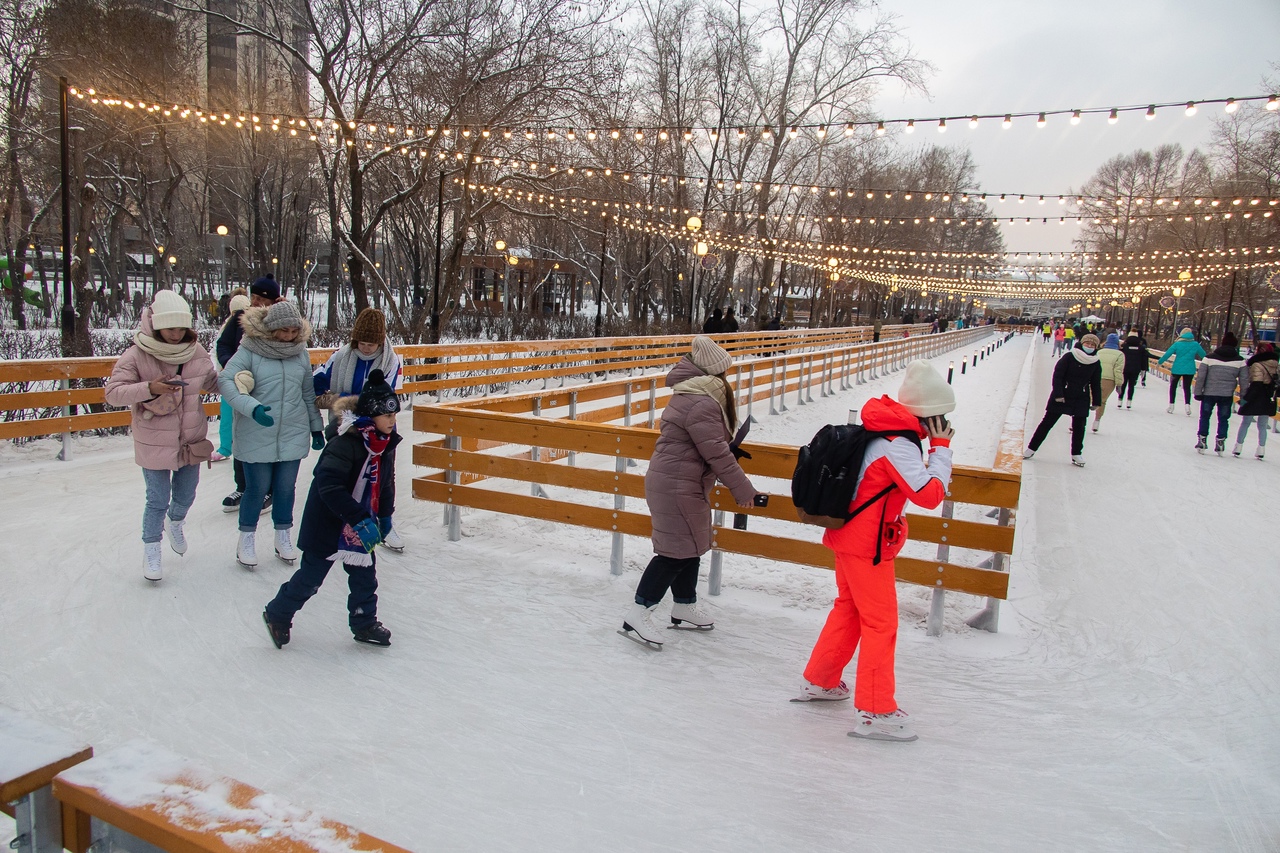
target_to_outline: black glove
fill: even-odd
[[[737,445],[731,443],[729,446],[736,460],[744,459],[751,459],[752,457],[750,453],[742,449]]]

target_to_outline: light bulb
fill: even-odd
[[[1072,113],[1070,120],[1071,125],[1076,125],[1080,123],[1081,119],[1081,111],[1078,109],[1074,109]]]
[[[1147,120],[1153,120],[1156,116],[1155,105],[1150,105],[1147,110],[1145,116]]]
[[[1237,111],[1238,105],[1234,98],[1228,98],[1224,108],[1228,115]]]
[[[915,123],[913,118],[907,122],[905,129],[905,133],[913,133],[915,128]]]
[[[847,123],[844,130],[844,135],[847,137],[852,136],[854,131],[854,127],[852,123]],[[883,125],[883,121],[879,124]]]
[[[1012,124],[1012,119],[1011,114],[1006,114],[1003,119],[1001,124],[1003,129],[1008,129]]]
[[[1040,112],[1038,116],[1036,123],[1038,128],[1043,128],[1046,124],[1046,116],[1044,112]]]
[[[945,133],[947,129],[946,119],[944,118],[939,119],[938,128],[937,128],[939,133]]]
[[[789,131],[788,134],[791,139],[795,139],[798,134],[798,129],[796,126],[792,126]]]
[[[1270,111],[1274,111],[1280,108],[1280,96],[1275,95],[1271,95],[1266,103],[1265,108]]]
[[[875,132],[877,136],[883,136],[886,132],[885,125],[883,121],[878,121],[877,126]]]
[[[969,129],[977,129],[979,124],[978,117],[975,115],[970,118],[969,123]]]
[[[1115,108],[1111,108],[1108,118],[1108,124],[1115,124],[1118,120],[1118,110]]]
[[[1197,110],[1196,105],[1194,101],[1189,101],[1186,105],[1185,113],[1188,117],[1196,115]]]
[[[821,139],[825,138],[826,134],[826,125],[820,125],[816,132],[818,138]]]

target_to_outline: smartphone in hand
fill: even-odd
[[[189,383],[179,378],[174,378],[170,379],[165,379],[160,381],[164,384],[176,387],[186,387]]]
[[[768,507],[769,495],[765,494],[758,494],[754,496],[753,501],[754,506],[759,507]]]

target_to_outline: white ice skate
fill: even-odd
[[[661,633],[653,623],[652,618],[657,605],[647,608],[638,603],[632,605],[623,624],[622,628],[617,633],[653,650],[661,651],[662,647]]]
[[[714,619],[696,602],[691,604],[675,603],[672,607],[670,628],[710,631],[714,628]]]
[[[243,567],[253,569],[259,564],[256,555],[256,532],[240,532],[236,555],[237,562]]]
[[[1264,446],[1260,445],[1257,449],[1255,453],[1255,458],[1259,460],[1264,460]]]
[[[1243,444],[1241,443],[1236,443],[1233,448],[1232,453],[1233,457],[1239,458],[1242,454]]]
[[[817,685],[807,682],[801,691],[800,695],[790,701],[795,702],[826,701],[841,701],[849,698],[851,694],[847,684],[842,680],[835,688],[823,688]]]
[[[1186,406],[1186,415],[1190,417],[1192,414],[1192,407],[1189,403]]]
[[[1099,427],[1099,423],[1097,420],[1093,420],[1091,427],[1091,431],[1095,433],[1098,432]]]
[[[875,714],[859,709],[854,717],[858,726],[847,734],[851,737],[900,742],[908,742],[917,740],[917,736],[910,728],[909,716],[900,709],[888,714]]]
[[[405,543],[396,530],[393,528],[386,533],[380,544],[394,552],[399,553],[405,551]]]
[[[1035,456],[1036,451],[1029,449],[1024,450],[1023,459],[1030,459]]]
[[[1071,457],[1071,462],[1073,466],[1080,467],[1085,467],[1085,462],[1083,456],[1078,454],[1073,454]]]
[[[1204,455],[1207,448],[1207,437],[1198,437],[1195,447],[1200,455]]]
[[[144,576],[148,581],[157,582],[163,579],[163,574],[161,562],[162,554],[162,542],[144,543]]]
[[[185,554],[188,549],[188,544],[185,538],[184,527],[185,521],[175,521],[170,519],[168,524],[169,530],[170,544],[173,551],[180,556]]]
[[[290,528],[278,529],[275,532],[275,552],[277,557],[281,560],[291,565],[295,563],[299,555],[290,539]]]
[[[1174,404],[1170,404],[1167,409],[1166,412],[1172,414],[1174,411]]]

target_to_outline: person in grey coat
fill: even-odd
[[[750,507],[757,492],[737,461],[739,455],[747,455],[730,444],[737,422],[735,393],[723,375],[733,365],[730,354],[704,335],[693,340],[692,351],[673,367],[665,381],[673,392],[660,421],[660,431],[645,479],[645,491],[652,521],[652,542],[655,554],[637,586],[634,603],[625,620],[622,633],[658,649],[663,641],[652,620],[655,609],[670,589],[675,602],[671,615],[673,625],[710,630],[714,621],[697,605],[696,586],[701,555],[712,548],[713,533],[709,496],[717,479],[728,488],[738,506]]]
[[[276,556],[290,565],[299,557],[291,541],[296,480],[301,460],[312,450],[324,448],[323,423],[317,407],[307,343],[312,328],[292,303],[281,301],[269,307],[248,308],[240,319],[245,333],[240,347],[219,375],[219,390],[235,413],[233,441],[236,454],[245,464],[246,490],[239,507],[239,538],[236,561],[248,568],[256,567],[256,526],[269,487],[273,497],[272,511]]]
[[[1229,330],[1224,335],[1219,346],[1198,363],[1193,388],[1193,396],[1201,402],[1200,416],[1196,449],[1203,454],[1207,448],[1209,426],[1215,407],[1217,411],[1217,430],[1214,450],[1219,456],[1223,454],[1228,433],[1231,410],[1237,388],[1244,392],[1249,386],[1249,369],[1238,348],[1238,338]]]

